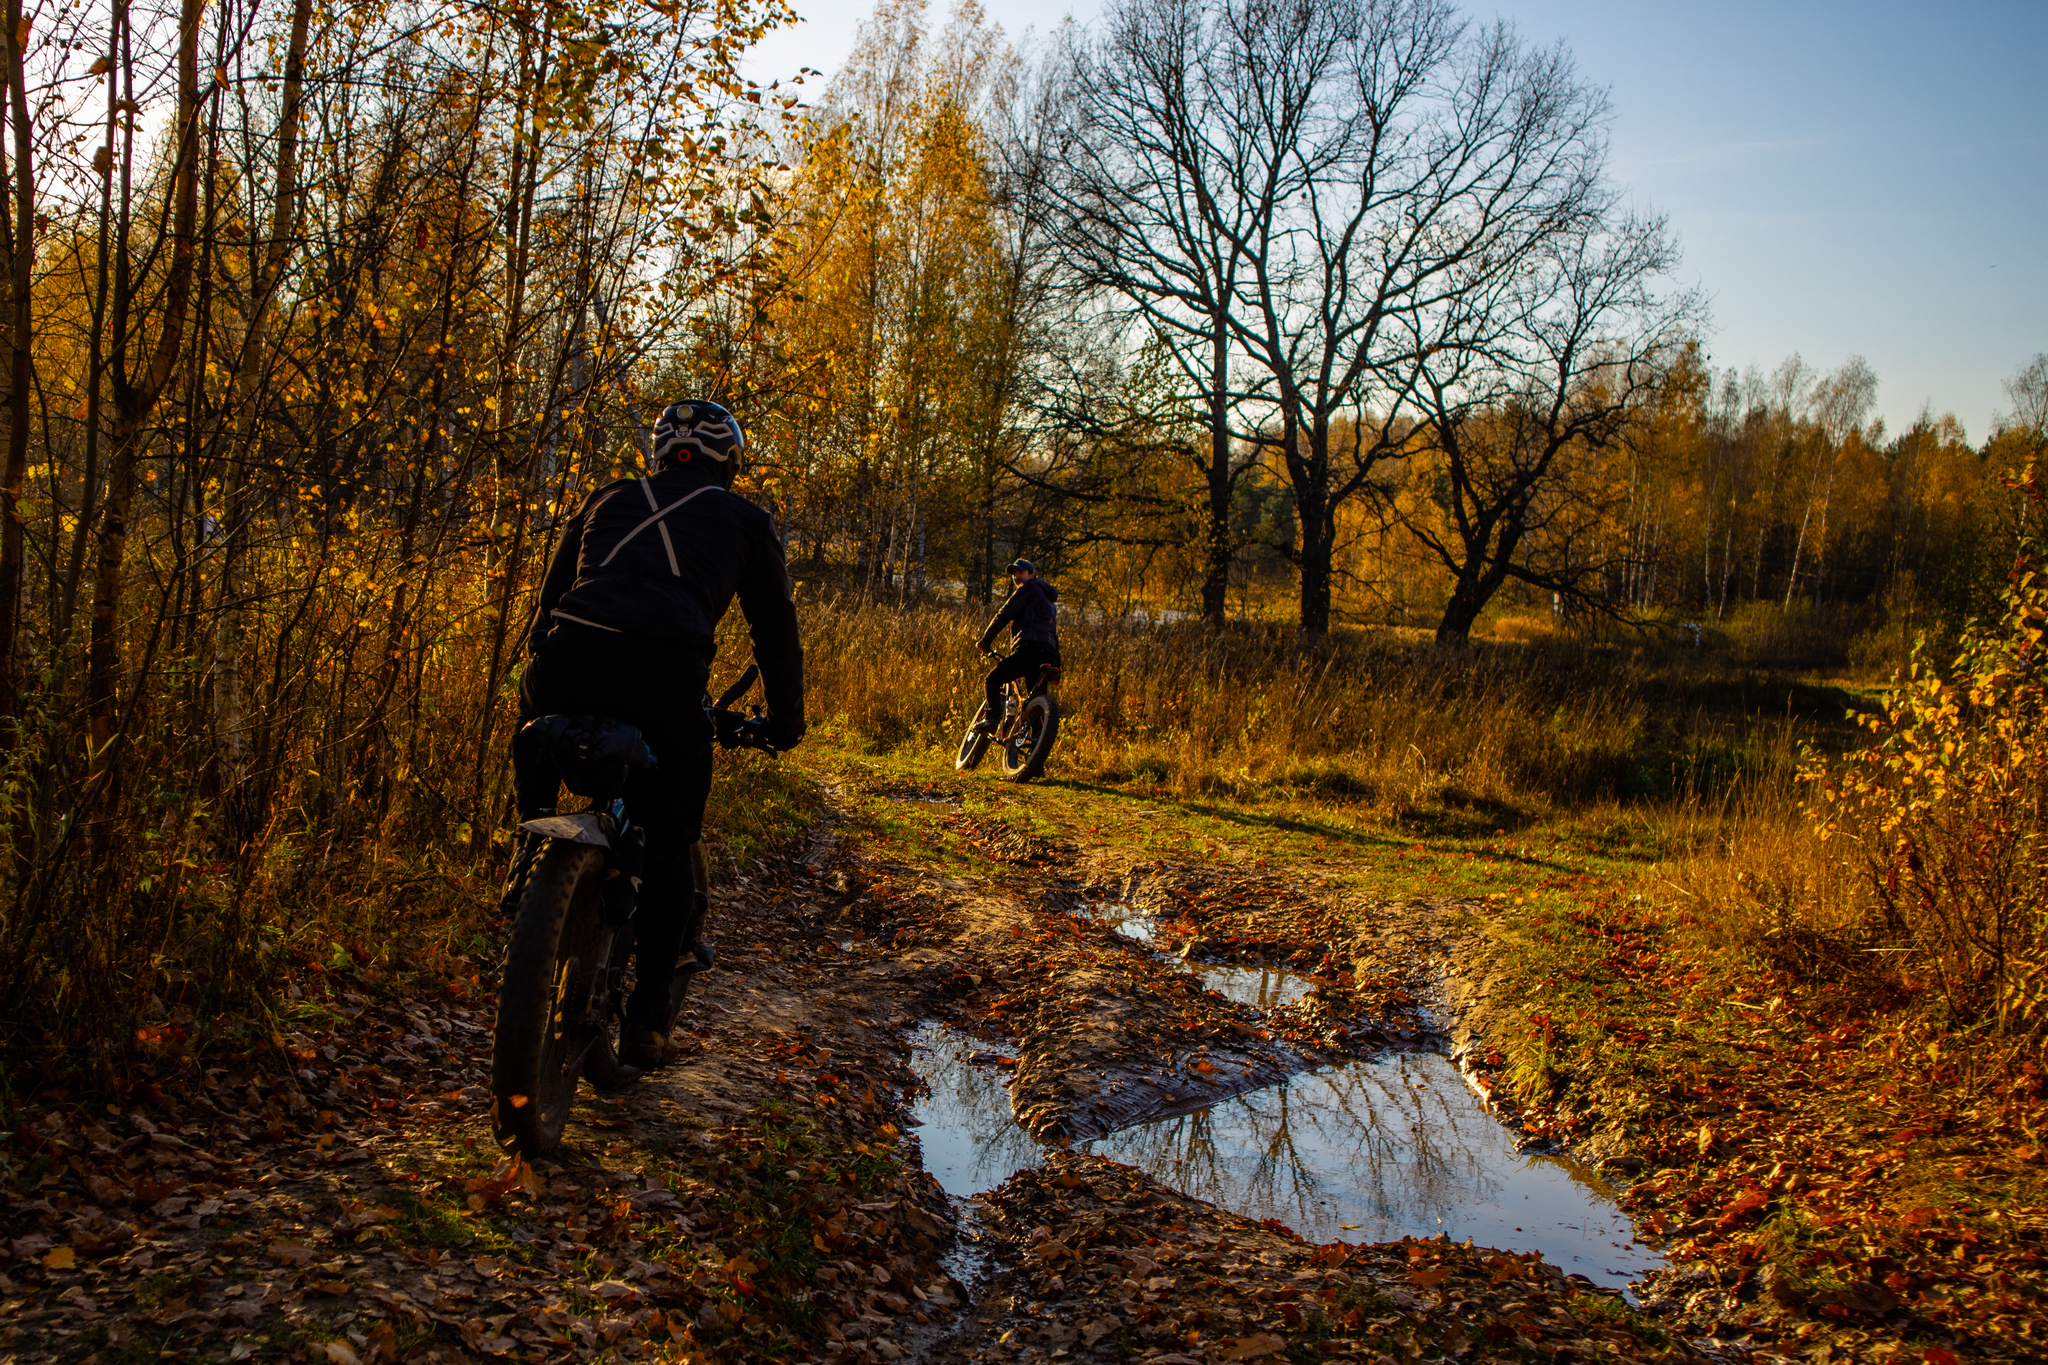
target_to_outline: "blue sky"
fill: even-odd
[[[1505,0],[1466,7],[1475,18],[1506,17],[1533,40],[1565,39],[1588,78],[1611,89],[1613,173],[1639,203],[1666,212],[1686,248],[1685,271],[1714,301],[1709,347],[1715,367],[1773,366],[1794,351],[1825,370],[1861,353],[1880,377],[1878,411],[1896,431],[1924,406],[1959,417],[1974,440],[1987,435],[1993,411],[2007,406],[2000,384],[2048,344],[2048,89],[2039,72],[2048,46],[2048,0],[1952,0],[1946,4],[1800,2],[1677,4],[1621,0]],[[762,79],[808,64],[830,73],[844,57],[871,3],[796,0],[807,22],[768,40],[752,66]],[[1043,33],[1069,12],[1084,23],[1101,9],[1100,0],[982,0],[1014,42],[1034,26]],[[933,0],[934,24],[942,23],[948,0]]]

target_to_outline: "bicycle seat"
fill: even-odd
[[[1041,665],[1037,687],[1042,689],[1049,685],[1061,682],[1062,672],[1061,666],[1049,663]]]
[[[556,769],[571,793],[596,801],[609,801],[622,793],[630,769],[658,767],[657,760],[637,728],[609,718],[595,716],[549,715],[530,720],[521,730]]]

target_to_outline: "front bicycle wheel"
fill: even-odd
[[[582,1065],[596,1036],[591,1020],[594,993],[603,987],[613,933],[603,922],[600,895],[605,859],[603,848],[555,840],[543,851],[531,874],[507,950],[493,1041],[491,1080],[493,1134],[502,1149],[527,1157],[551,1151],[561,1140]]]
[[[985,701],[975,714],[956,754],[956,771],[968,771],[978,766],[988,748],[991,738],[991,732],[980,727],[987,713],[987,706]]]
[[[1027,701],[1021,711],[1015,733],[999,750],[1003,780],[1013,782],[1025,782],[1041,776],[1055,740],[1058,727],[1058,709],[1050,693],[1040,693]]]

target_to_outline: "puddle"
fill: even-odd
[[[1275,969],[1218,964],[1210,965],[1188,964],[1206,987],[1235,1002],[1264,1010],[1280,1008],[1306,996],[1314,987],[1313,981]],[[1114,933],[1151,952],[1152,956],[1163,962],[1176,961],[1160,950],[1160,935],[1152,919],[1125,902],[1086,902],[1073,912],[1079,918],[1110,928]]]
[[[1125,902],[1088,902],[1074,912],[1080,918],[1108,927],[1121,936],[1136,943],[1150,947],[1156,943],[1157,932],[1152,920]]]
[[[1206,987],[1235,1002],[1266,1010],[1281,1008],[1306,996],[1315,987],[1313,981],[1275,969],[1226,965],[1197,965],[1192,969]]]
[[[1603,1285],[1621,1287],[1663,1264],[1660,1254],[1638,1242],[1603,1182],[1576,1163],[1550,1156],[1517,1154],[1511,1134],[1490,1115],[1447,1057],[1431,1052],[1403,1052],[1305,1074],[1195,1113],[1152,1121],[1076,1147],[1141,1169],[1162,1184],[1255,1219],[1277,1219],[1312,1241],[1376,1242],[1442,1233],[1483,1246],[1542,1253],[1551,1262]],[[912,1064],[930,1089],[914,1106],[926,1166],[950,1194],[963,1196],[993,1188],[1017,1169],[1037,1164],[1041,1149],[1011,1118],[1006,1069],[968,1061],[986,1046],[932,1024],[916,1032]]]
[[[1007,1086],[1012,1071],[999,1066],[973,1063],[970,1059],[987,1045],[936,1024],[925,1024],[912,1035],[911,1065],[928,1089],[913,1105],[925,1167],[950,1195],[964,1197],[995,1188],[1014,1171],[1039,1164],[1041,1147],[1013,1118]]]

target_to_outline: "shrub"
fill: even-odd
[[[1968,626],[1947,669],[1931,666],[1924,641],[1887,696],[1881,712],[1862,720],[1875,739],[1837,770],[1806,773],[1821,789],[1811,811],[1822,839],[1854,841],[1869,890],[1867,933],[1875,950],[1900,955],[1904,974],[1925,973],[1959,1022],[1992,1021],[2000,1030],[2036,1034],[2048,1021],[2043,985],[2048,966],[2048,666],[2044,666],[2044,636],[2048,636],[2048,587],[2027,544],[2013,573],[1997,620]]]

